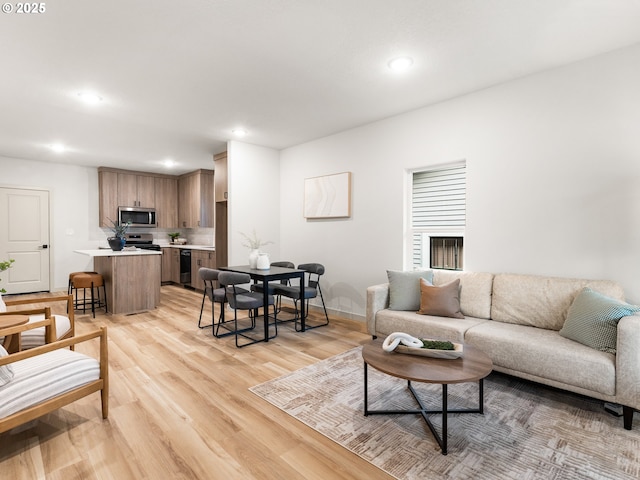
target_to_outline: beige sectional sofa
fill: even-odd
[[[585,287],[608,297],[624,301],[624,292],[620,285],[611,281],[599,281],[523,275],[434,270],[431,274],[433,286],[441,286],[459,279],[459,303],[464,319],[419,314],[414,310],[389,310],[390,287],[389,283],[372,286],[367,289],[366,319],[368,332],[375,337],[385,337],[394,332],[404,332],[417,337],[446,339],[455,342],[464,342],[480,348],[490,356],[497,371],[613,403],[623,405],[624,428],[631,429],[634,409],[640,409],[640,315],[635,314],[622,317],[617,324],[616,353],[601,351],[568,338],[560,334],[572,304]]]

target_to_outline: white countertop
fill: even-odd
[[[163,253],[160,251],[148,250],[143,249],[129,250],[114,251],[109,249],[96,249],[94,250],[74,250],[74,253],[77,253],[93,257],[125,256],[146,255],[160,255]]]

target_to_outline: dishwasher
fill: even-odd
[[[191,284],[191,249],[180,249],[180,284]]]

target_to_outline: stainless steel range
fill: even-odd
[[[161,250],[161,246],[153,243],[153,235],[145,233],[129,233],[125,235],[126,242],[125,246],[134,246],[141,249],[146,249],[159,251]]]

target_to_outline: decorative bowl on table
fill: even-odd
[[[449,342],[453,347],[453,349],[443,349],[419,347],[411,347],[404,345],[398,345],[394,351],[399,353],[416,355],[444,359],[455,359],[460,358],[463,354],[463,344],[459,343]],[[425,339],[420,339],[424,342],[434,342],[433,340]]]

